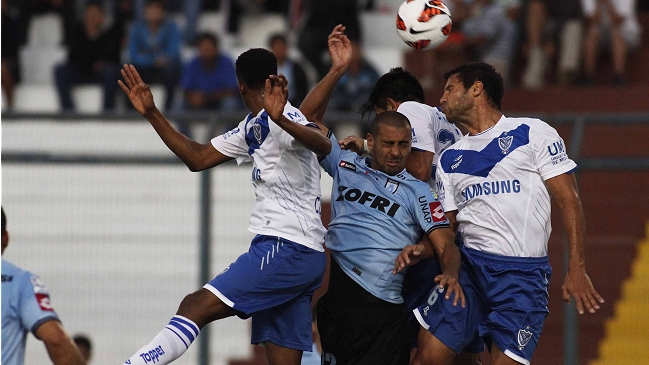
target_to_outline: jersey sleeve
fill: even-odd
[[[21,277],[22,282],[20,288],[20,316],[23,327],[34,333],[40,325],[50,320],[59,320],[58,316],[54,310],[51,303],[48,289],[39,277],[30,273]]]
[[[415,210],[416,220],[427,235],[435,229],[445,227],[450,227],[450,224],[445,215],[441,203],[436,200],[427,184],[421,183],[416,190],[417,202],[413,202],[417,208]]]
[[[562,174],[573,171],[577,167],[576,163],[568,157],[565,143],[556,130],[544,122],[538,122],[530,130],[530,137],[532,148],[533,160],[544,181]]]
[[[273,127],[271,129],[280,145],[287,149],[303,148],[303,145],[287,132],[280,127],[269,118],[269,122]],[[291,121],[297,123],[310,127],[319,128],[315,123],[309,122],[305,116],[296,108],[287,103],[283,115]]]
[[[442,205],[444,212],[454,211],[453,210],[458,210],[457,203],[455,200],[455,195],[452,189],[450,182],[449,175],[443,170],[442,166],[438,166],[436,170],[436,187],[437,199]]]
[[[343,152],[336,138],[330,129],[328,135],[328,136],[332,144],[331,152],[319,160],[320,165],[330,176],[335,177],[337,170],[339,162],[340,163]]]
[[[412,150],[427,151],[435,153],[435,135],[432,126],[429,114],[423,106],[415,102],[404,102],[399,107],[397,111],[407,117],[410,122],[412,129]]]
[[[238,165],[251,161],[248,151],[248,146],[245,139],[245,126],[246,120],[243,120],[237,127],[223,134],[213,138],[211,142],[215,149],[225,155],[236,159]]]

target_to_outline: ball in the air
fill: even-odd
[[[451,13],[445,4],[439,0],[405,0],[399,8],[396,20],[396,24],[398,33],[405,43],[418,50],[428,49],[432,49],[440,45],[447,39],[452,27]]]

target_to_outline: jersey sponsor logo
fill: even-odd
[[[432,221],[430,207],[428,200],[425,196],[420,196],[418,199],[421,210],[423,217],[426,222],[431,223]]]
[[[50,293],[49,292],[46,286],[42,280],[37,276],[33,275],[31,279],[32,286],[35,294],[44,294],[48,295]]]
[[[517,340],[519,346],[518,349],[522,351],[527,344],[528,344],[531,339],[533,335],[533,333],[529,331],[529,326],[527,326],[526,329],[521,329],[518,331]]]
[[[513,136],[509,135],[508,137],[505,132],[505,136],[503,137],[498,138],[498,144],[503,154],[507,154],[508,153],[513,141]]]
[[[473,184],[464,189],[461,194],[465,202],[481,195],[495,195],[502,194],[519,193],[521,189],[520,181],[515,179],[516,180],[488,181],[481,183]]]
[[[568,158],[562,139],[558,141],[554,142],[550,145],[546,146],[551,157],[551,161],[552,165],[556,165],[567,160]]]
[[[460,155],[454,160],[452,165],[451,166],[451,170],[454,170],[458,168],[462,162],[463,158],[463,155]]]
[[[355,172],[356,170],[356,165],[352,163],[342,160],[339,163],[339,167],[347,169]]]
[[[253,167],[252,172],[252,180],[256,180],[257,181],[261,180],[261,171],[259,168],[255,167]]]
[[[161,345],[160,345],[155,348],[147,352],[139,354],[139,355],[143,360],[146,363],[155,363],[160,361],[159,358],[160,356],[165,354],[165,352],[162,347]]]
[[[395,194],[398,189],[400,185],[400,183],[391,179],[388,179],[386,182],[385,188],[390,192],[393,194]]]
[[[48,294],[40,293],[36,293],[35,296],[37,302],[41,310],[46,311],[54,311],[53,307],[52,305]]]
[[[415,131],[415,128],[411,128],[412,132],[412,141],[410,142],[414,143],[412,144],[417,143],[417,139]],[[411,31],[412,33],[412,28]]]
[[[230,137],[239,133],[240,132],[240,128],[238,127],[233,129],[232,130],[227,132],[224,135],[223,133],[223,138],[224,140]]]
[[[397,202],[393,202],[389,199],[382,196],[358,189],[354,188],[349,189],[345,186],[339,186],[338,191],[339,191],[339,195],[336,201],[343,201],[356,202],[363,205],[369,204],[369,207],[375,209],[392,217],[394,216],[401,206]]]
[[[455,143],[455,135],[450,131],[446,129],[440,129],[436,137],[439,142],[445,144],[449,142],[451,144]]]
[[[445,222],[447,220],[440,202],[436,201],[437,202],[430,202],[429,205],[432,217],[432,222],[437,223],[441,222]]]

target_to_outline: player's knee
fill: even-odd
[[[206,324],[212,321],[230,316],[234,314],[234,310],[226,305],[217,297],[212,293],[205,289],[201,289],[186,296],[185,297],[180,304],[177,314],[193,320],[201,329]]]

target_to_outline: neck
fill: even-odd
[[[244,99],[244,102],[253,115],[257,115],[263,108],[263,91],[259,90],[261,91],[253,91],[251,96]]]
[[[475,135],[483,132],[495,126],[502,116],[502,113],[498,110],[488,105],[478,105],[475,109],[471,110],[470,115],[466,118],[460,124],[468,131],[470,135]]]

